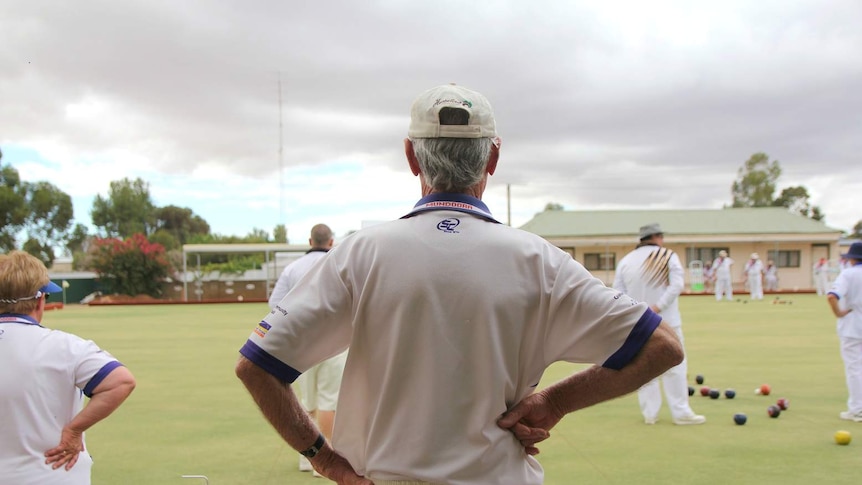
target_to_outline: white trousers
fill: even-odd
[[[841,353],[845,368],[845,376],[849,395],[847,403],[848,411],[854,414],[862,412],[862,339],[844,337],[840,337]]]
[[[335,411],[348,351],[345,351],[314,366],[299,376],[295,383],[300,391],[302,404],[307,411]]]
[[[829,288],[829,278],[828,274],[825,270],[821,270],[821,272],[815,275],[815,283],[817,295],[825,295]]]
[[[638,391],[638,398],[642,414],[645,420],[656,420],[662,404],[662,395],[660,383],[664,388],[664,392],[673,419],[683,418],[694,414],[689,404],[687,376],[687,360],[685,356],[681,363],[673,367],[657,378],[642,386]],[[684,344],[681,326],[673,329],[684,347]]]
[[[730,278],[717,278],[715,282],[715,292],[716,300],[719,301],[723,298],[721,297],[726,294],[727,300],[732,300],[733,296],[732,287],[732,283]]]
[[[750,295],[750,299],[763,299],[763,289],[761,276],[759,273],[755,275],[749,275],[748,280]]]

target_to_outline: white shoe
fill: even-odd
[[[840,419],[856,422],[862,422],[862,411],[856,413],[852,413],[849,411],[844,411],[839,414]]]
[[[305,472],[312,471],[313,471],[313,467],[309,460],[304,456],[300,455],[299,458],[299,471]]]
[[[673,419],[673,423],[676,425],[697,425],[702,424],[706,422],[706,417],[699,415],[693,414],[688,416]]]
[[[644,419],[644,423],[648,425],[653,425],[657,423],[658,422],[658,418],[657,417],[655,418],[646,418]]]

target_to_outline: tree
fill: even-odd
[[[73,208],[70,196],[52,184],[45,182],[22,182],[17,170],[10,166],[0,166],[0,250],[9,251],[18,248],[19,236],[25,235],[21,248],[44,262],[48,268],[52,266],[55,255],[55,248],[63,247],[71,236],[70,229],[73,217]]]
[[[149,236],[148,240],[152,243],[156,243],[160,244],[168,251],[180,250],[181,246],[181,243],[171,232],[164,229],[159,229]]]
[[[849,235],[849,237],[854,238],[858,238],[862,239],[862,220],[860,220],[854,225],[853,229],[853,233]]]
[[[172,205],[167,206],[156,209],[155,213],[156,219],[156,232],[165,231],[171,235],[177,241],[180,246],[187,243],[193,235],[206,235],[210,233],[210,226],[204,219],[197,215],[189,208],[184,208]]]
[[[561,204],[553,202],[550,202],[545,205],[544,211],[560,211],[564,210],[564,206]]]
[[[24,195],[25,190],[21,183],[18,171],[10,166],[0,166],[0,250],[7,252],[17,248],[17,236],[25,224],[29,212],[26,203],[26,199]]]
[[[822,220],[824,217],[819,207],[810,205],[808,190],[803,186],[783,188],[779,197],[773,201],[773,205],[785,207],[801,215],[817,220]]]
[[[770,162],[767,154],[760,152],[752,155],[738,171],[738,179],[733,182],[732,189],[733,200],[732,207],[761,207],[772,206],[776,183],[781,173],[781,169],[778,161]]]
[[[251,232],[244,238],[243,243],[266,243],[270,242],[269,236],[268,232],[263,229],[257,228],[253,228]]]
[[[23,249],[42,260],[49,268],[55,259],[54,248],[64,246],[71,236],[70,230],[73,218],[73,209],[71,197],[52,184],[45,182],[38,182],[33,184],[25,183],[25,197],[30,211],[25,225],[27,236]]]
[[[273,233],[273,238],[276,243],[288,243],[287,232],[287,227],[283,224],[279,224],[274,227]]]
[[[91,237],[88,233],[87,227],[81,224],[76,224],[69,236],[66,243],[66,249],[68,253],[72,255],[73,260],[72,264],[74,270],[89,270],[89,259],[87,255],[87,251]]]
[[[133,181],[127,178],[111,182],[108,198],[104,198],[99,195],[96,196],[91,213],[93,225],[101,229],[103,235],[109,238],[113,237],[126,238],[138,233],[146,236],[154,232],[156,225],[156,208],[152,202],[149,191],[149,184],[138,178]]]
[[[158,297],[162,292],[162,282],[172,273],[172,268],[166,255],[164,247],[159,244],[150,243],[143,234],[137,233],[124,240],[113,238],[98,238],[94,239],[90,252],[92,266],[105,286],[108,292],[134,296],[142,294]]]
[[[76,253],[86,251],[86,246],[89,236],[87,227],[82,224],[76,224],[69,234],[66,241],[65,247],[69,254],[73,255]]]
[[[739,170],[737,180],[733,182],[732,189],[733,200],[732,207],[786,207],[791,211],[818,221],[823,220],[825,215],[818,206],[811,205],[807,189],[803,186],[788,187],[783,189],[778,198],[774,198],[777,181],[782,172],[778,160],[770,162],[767,154],[760,152],[751,156]]]

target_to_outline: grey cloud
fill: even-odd
[[[57,2],[34,0],[3,6],[0,87],[0,143],[50,137],[88,153],[127,147],[147,157],[155,168],[169,174],[190,174],[202,163],[219,165],[244,176],[273,177],[277,168],[279,134],[278,87],[281,80],[284,164],[311,165],[362,155],[392,169],[402,169],[401,140],[405,134],[409,104],[417,93],[437,83],[457,82],[482,91],[494,103],[505,150],[494,184],[515,183],[548,199],[568,197],[580,204],[637,204],[702,206],[730,200],[729,187],[740,165],[754,152],[767,151],[796,180],[831,172],[860,179],[859,165],[862,68],[861,5],[854,1],[802,2],[657,2],[653,8],[679,12],[679,18],[661,17],[662,25],[652,25],[641,10],[602,7],[590,2],[317,2],[103,1]],[[68,119],[66,106],[88,99],[103,100],[109,108],[106,118],[87,123]],[[661,29],[702,25],[690,38],[674,37]],[[322,124],[312,113],[326,114]]]

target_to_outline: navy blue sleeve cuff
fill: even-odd
[[[662,320],[661,316],[657,314],[650,309],[647,309],[633,328],[623,345],[602,364],[603,367],[612,369],[619,370],[626,366],[635,356],[649,339]]]
[[[831,291],[826,294],[828,295],[832,295],[836,297],[836,299],[839,299],[840,301],[840,295],[832,291]]]
[[[248,340],[240,350],[240,354],[265,371],[278,379],[279,381],[287,383],[293,383],[301,373],[271,355],[249,340]]]
[[[124,365],[117,361],[112,361],[102,367],[91,379],[84,388],[82,392],[90,399],[94,390],[114,369],[115,369]]]

